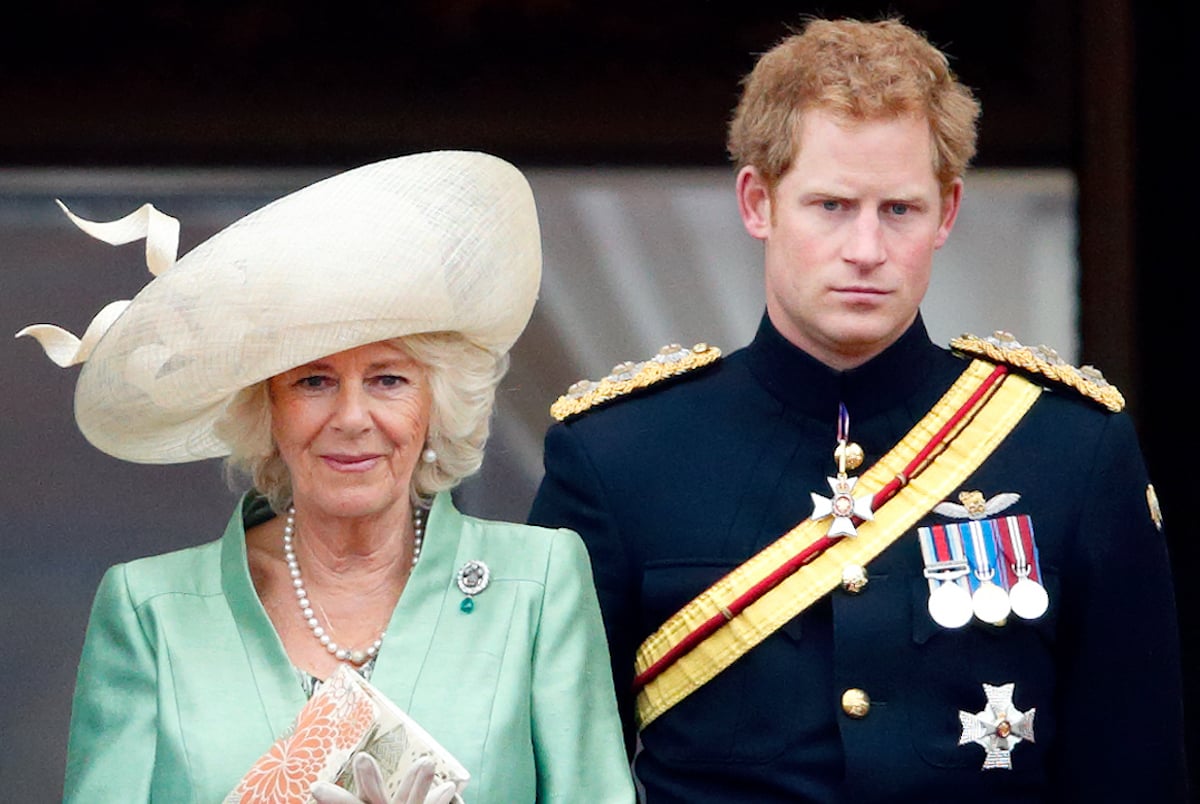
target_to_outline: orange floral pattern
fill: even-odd
[[[226,800],[249,804],[304,804],[309,801],[309,789],[329,765],[333,773],[368,732],[376,716],[375,707],[361,687],[340,670],[331,676],[300,712],[291,732],[275,742],[250,770]]]

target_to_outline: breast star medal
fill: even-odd
[[[834,453],[838,466],[838,476],[827,478],[832,494],[829,498],[812,492],[813,510],[810,519],[814,521],[833,517],[826,536],[833,537],[848,536],[852,537],[857,535],[855,520],[872,520],[872,495],[854,496],[853,491],[859,478],[847,476],[847,469],[856,469],[863,461],[863,450],[856,444],[848,442],[849,418],[844,404],[840,404],[838,422],[838,445]]]
[[[984,748],[986,753],[981,769],[1012,769],[1011,752],[1023,739],[1034,743],[1034,723],[1035,707],[1025,712],[1018,710],[1013,703],[1014,683],[995,686],[984,683],[983,687],[987,702],[985,708],[976,714],[960,710],[959,714],[962,730],[959,746],[974,742]]]

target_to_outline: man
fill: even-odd
[[[954,353],[930,343],[919,313],[935,252],[951,234],[963,194],[962,174],[974,151],[978,104],[927,40],[899,22],[816,21],[765,54],[748,78],[729,135],[742,222],[764,246],[766,313],[752,344],[720,360],[712,347],[673,350],[564,396],[545,444],[546,473],[529,519],[576,529],[589,546],[635,769],[649,802],[946,801],[1176,801],[1184,797],[1179,665],[1172,592],[1161,519],[1120,394],[1093,370],[1062,365],[1053,354],[1024,348],[1009,336],[960,340]]]

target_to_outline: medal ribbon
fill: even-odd
[[[970,582],[972,591],[977,589],[982,582],[991,581],[1003,586],[1002,579],[997,577],[997,547],[992,534],[990,524],[977,520],[971,520],[964,523],[956,523],[947,526],[955,531],[956,537],[962,540],[966,555],[971,567]]]
[[[839,402],[837,437],[837,443],[841,449],[839,453],[838,469],[839,475],[844,475],[846,468],[846,451],[849,428],[849,416],[848,411],[844,403]]]
[[[1040,567],[1038,551],[1033,535],[1031,518],[1027,515],[1002,517],[994,522],[1002,554],[1003,573],[1009,589],[1023,576],[1041,584]]]
[[[643,727],[726,668],[730,664],[838,584],[842,565],[851,563],[864,565],[884,550],[975,470],[1007,435],[1039,396],[1040,388],[999,366],[974,360],[937,405],[895,447],[859,479],[860,489],[875,490],[873,501],[874,519],[859,526],[856,539],[821,536],[827,524],[806,519],[687,604],[641,644],[636,661],[639,726]],[[797,572],[802,567],[825,555],[818,568]]]
[[[925,574],[932,594],[943,582],[952,582],[961,585],[969,572],[969,566],[963,554],[961,539],[949,537],[947,530],[949,526],[940,524],[929,527],[918,528],[918,537],[925,566]]]

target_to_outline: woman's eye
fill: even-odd
[[[397,375],[382,375],[376,379],[377,383],[382,387],[387,388],[394,388],[406,385],[408,381],[405,377]]]
[[[303,377],[296,383],[298,387],[306,389],[318,389],[324,387],[327,378],[319,375],[315,375],[313,376]]]

